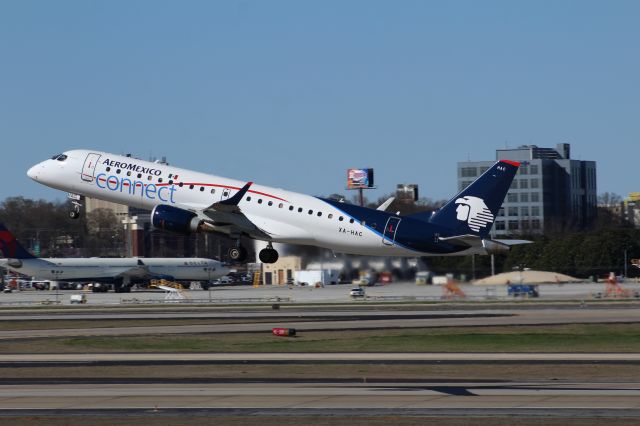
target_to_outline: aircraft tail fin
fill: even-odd
[[[0,250],[3,254],[5,258],[20,259],[27,259],[36,258],[34,256],[21,246],[13,234],[7,229],[3,223],[0,223]]]
[[[451,229],[454,234],[469,234],[484,237],[488,235],[520,164],[516,162],[507,160],[500,160],[491,167],[467,187],[455,196],[429,218],[429,222],[438,225]]]

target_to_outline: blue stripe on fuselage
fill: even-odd
[[[364,222],[365,227],[385,240],[396,245],[401,248],[419,253],[447,254],[462,251],[469,247],[462,247],[442,242],[436,242],[436,234],[443,236],[450,236],[450,231],[433,225],[423,221],[404,216],[399,216],[382,211],[340,202],[334,200],[317,197],[338,210],[348,217],[352,218],[360,223]],[[397,217],[401,220],[396,232],[394,240],[383,234],[377,229],[384,229],[390,217]]]

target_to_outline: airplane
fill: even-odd
[[[113,283],[116,292],[129,292],[133,282],[155,279],[209,281],[227,275],[230,271],[227,266],[216,260],[200,258],[36,258],[20,245],[16,237],[0,222],[0,251],[4,253],[5,259],[0,259],[0,265],[10,271],[44,280],[67,281],[88,281],[108,283]]]
[[[433,214],[425,212],[403,216],[385,211],[389,203],[373,209],[342,202],[197,172],[164,164],[93,150],[77,149],[58,154],[31,167],[26,174],[37,182],[69,193],[77,198],[90,197],[150,210],[152,224],[155,228],[185,234],[196,232],[217,232],[226,234],[237,241],[227,254],[232,260],[240,262],[246,259],[247,252],[240,242],[242,235],[267,242],[267,246],[258,253],[262,263],[275,263],[279,256],[271,243],[284,243],[317,246],[339,252],[362,255],[415,257],[424,256],[455,256],[501,252],[516,244],[523,244],[529,241],[490,239],[489,232],[519,166],[518,161],[500,160]],[[69,216],[77,219],[81,203],[77,201]]]

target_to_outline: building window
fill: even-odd
[[[520,188],[523,189],[527,189],[529,185],[528,185],[529,183],[527,179],[521,179],[520,182]]]
[[[540,229],[540,220],[538,219],[533,219],[531,222],[531,228],[534,229]]]
[[[529,171],[528,166],[524,165],[521,165],[518,172],[521,175],[527,175]]]
[[[537,192],[533,192],[535,193],[531,193],[531,202],[539,202],[539,193]]]
[[[495,229],[498,230],[505,230],[505,222],[503,221],[496,221],[495,224]]]
[[[480,174],[482,174],[488,170],[490,168],[488,167],[484,166],[486,167],[480,167]]]
[[[461,177],[476,177],[477,175],[477,171],[476,167],[462,167],[461,170]]]
[[[530,174],[533,175],[537,175],[538,173],[538,165],[536,165],[532,164],[531,166],[530,164]]]
[[[530,180],[531,188],[539,188],[539,179],[535,178]]]
[[[531,209],[531,215],[534,216],[539,216],[540,214],[540,210],[539,206],[532,206]]]
[[[502,207],[499,209],[498,216],[500,216],[504,217],[505,215],[505,211],[504,207]]]
[[[529,207],[527,206],[525,206],[520,208],[520,215],[525,217],[528,216],[529,216]]]
[[[521,193],[520,196],[520,202],[527,203],[529,200],[529,194],[527,193]]]
[[[508,223],[508,229],[511,230],[518,230],[519,228],[519,224],[517,220],[510,220]]]
[[[518,201],[518,194],[516,193],[508,193],[507,197],[507,201],[511,203],[514,203]]]
[[[518,216],[518,208],[516,207],[509,207],[508,210],[508,216]]]

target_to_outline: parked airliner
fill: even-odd
[[[62,281],[87,281],[113,283],[116,292],[129,292],[130,284],[142,280],[161,279],[193,281],[210,281],[226,275],[230,272],[229,268],[216,260],[201,258],[36,258],[20,245],[14,235],[0,222],[0,248],[6,259],[0,259],[0,266],[17,273],[40,279]]]
[[[519,166],[517,162],[501,159],[436,212],[402,216],[384,211],[384,206],[376,210],[325,198],[311,196],[175,167],[170,165],[145,161],[131,157],[91,150],[70,150],[35,165],[26,173],[36,182],[74,194],[151,210],[151,219],[154,227],[184,234],[202,231],[221,232],[229,235],[238,242],[229,252],[229,257],[240,262],[246,257],[246,250],[239,244],[242,235],[268,242],[267,247],[258,254],[263,263],[274,263],[279,255],[272,246],[272,242],[319,246],[338,252],[364,255],[413,257],[482,254],[505,250],[511,245],[526,242],[519,240],[491,240],[489,232]],[[70,213],[77,218],[77,210]]]

